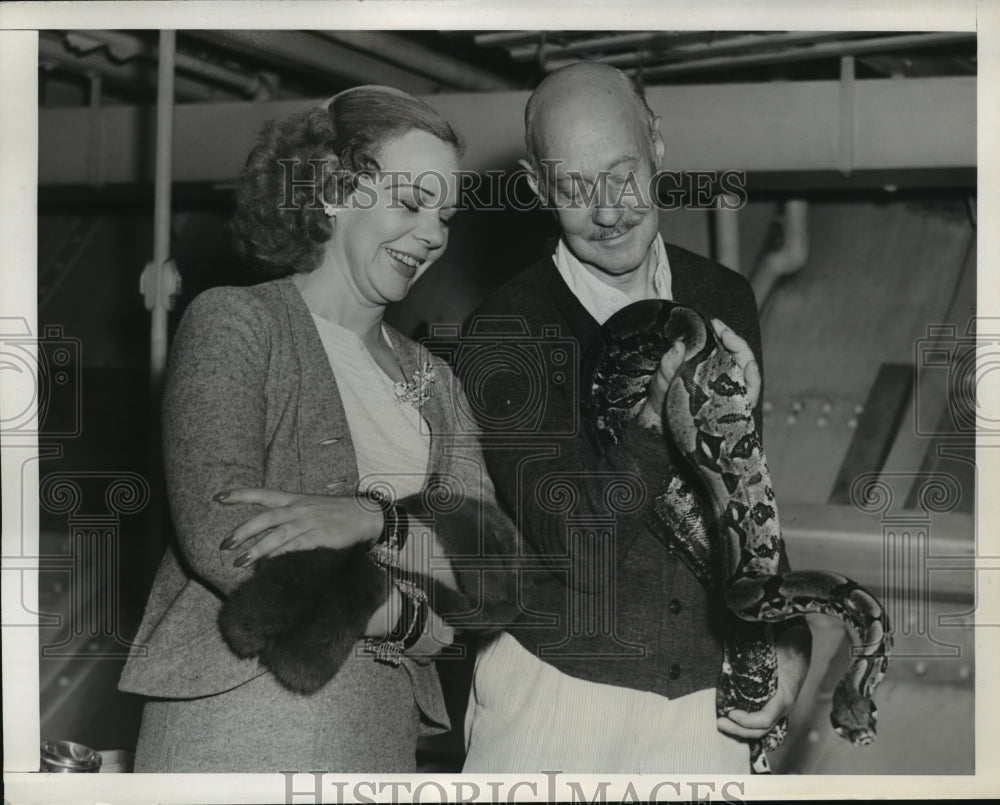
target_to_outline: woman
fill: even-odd
[[[497,511],[476,440],[458,414],[461,391],[448,368],[382,322],[385,306],[404,297],[415,280],[443,253],[456,203],[455,177],[461,142],[448,123],[428,106],[404,93],[384,87],[358,87],[335,96],[327,105],[266,125],[239,178],[234,229],[241,252],[282,278],[248,288],[214,288],[193,301],[179,327],[171,353],[164,400],[165,465],[177,541],[162,562],[120,688],[148,696],[137,749],[136,771],[251,772],[303,769],[339,772],[413,772],[417,737],[449,729],[436,671],[426,655],[451,637],[423,599],[436,606],[450,587],[481,606],[506,599],[502,588],[493,593],[470,571],[452,572],[442,554],[507,553],[513,541],[512,525]]]

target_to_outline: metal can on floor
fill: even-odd
[[[99,772],[103,758],[100,753],[84,745],[70,741],[58,741],[44,740],[41,746],[41,755],[40,772],[69,773],[92,773]]]

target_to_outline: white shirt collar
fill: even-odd
[[[632,301],[626,294],[598,278],[575,257],[566,245],[564,240],[560,239],[553,260],[560,275],[572,292],[594,318],[601,324]],[[672,278],[664,244],[661,235],[657,234],[652,246],[656,260],[656,266],[653,277],[653,283],[657,299],[672,300]]]

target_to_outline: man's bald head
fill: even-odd
[[[526,146],[531,164],[537,169],[543,158],[559,158],[558,154],[547,153],[546,140],[549,130],[555,122],[591,118],[613,119],[623,115],[648,133],[651,141],[656,130],[657,120],[647,103],[641,90],[630,76],[610,65],[591,62],[580,62],[556,70],[545,78],[530,96],[525,111],[525,130]]]
[[[546,77],[529,99],[526,109],[526,140],[531,163],[524,162],[528,184],[545,207],[555,212],[566,247],[587,269],[600,275],[626,276],[648,266],[658,228],[658,213],[652,201],[653,180],[665,150],[658,129],[659,122],[646,103],[639,89],[626,74],[606,64],[580,63],[559,70]]]

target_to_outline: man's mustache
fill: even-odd
[[[626,220],[620,221],[613,228],[596,230],[590,240],[610,240],[619,237],[639,225],[643,220],[643,215]]]

